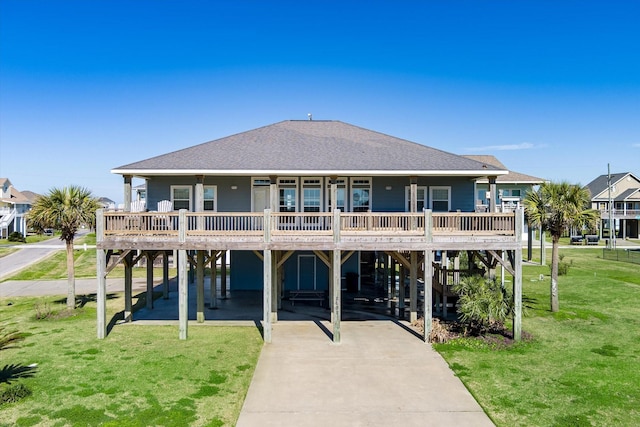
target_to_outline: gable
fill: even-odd
[[[619,173],[611,174],[611,183],[617,189],[611,197],[616,197],[616,195],[621,193],[630,188],[640,188],[640,179],[631,173],[627,172],[625,173]],[[585,186],[591,193],[591,200],[608,200],[609,194],[608,188],[609,184],[608,175],[605,174],[598,177]]]
[[[212,175],[326,174],[347,175],[361,174],[376,175],[446,175],[483,176],[489,172],[493,175],[505,174],[506,170],[457,155],[409,141],[337,121],[285,121],[201,144],[116,168],[111,172],[138,176],[207,174]]]

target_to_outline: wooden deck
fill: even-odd
[[[421,213],[343,213],[339,212],[303,213],[275,213],[267,210],[263,213],[219,212],[190,212],[183,210],[171,212],[152,212],[136,213],[116,211],[99,211],[97,225],[97,246],[102,249],[146,249],[163,250],[176,249],[199,250],[209,249],[246,250],[284,250],[288,249],[307,250],[424,250],[428,249],[459,250],[470,248],[497,249],[512,249],[521,244],[521,237],[517,231],[522,220],[521,213],[432,213],[428,211]]]

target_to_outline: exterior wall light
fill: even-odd
[[[237,188],[237,185],[232,185],[231,188],[233,190],[237,190],[238,186]]]

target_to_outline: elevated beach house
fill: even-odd
[[[25,236],[27,235],[26,214],[31,208],[33,201],[30,197],[33,193],[21,192],[16,189],[8,178],[0,178],[0,238],[6,239],[12,232],[18,232]]]
[[[270,342],[272,323],[277,321],[283,301],[319,298],[330,310],[333,341],[340,342],[341,309],[346,295],[394,294],[404,319],[413,320],[424,313],[427,338],[434,309],[446,312],[450,285],[460,273],[454,262],[461,253],[482,263],[490,273],[499,262],[513,277],[515,303],[514,335],[520,337],[521,309],[522,211],[497,212],[495,178],[508,173],[504,168],[338,121],[305,120],[281,122],[118,167],[111,171],[123,177],[125,210],[99,210],[97,226],[98,268],[98,337],[106,336],[106,278],[114,264],[125,263],[125,319],[131,320],[131,268],[142,256],[151,261],[161,256],[166,268],[169,255],[177,266],[179,338],[186,339],[188,323],[188,271],[192,269],[197,297],[197,321],[205,321],[204,280],[205,268],[228,253],[230,270],[229,285],[225,276],[220,289],[211,290],[212,300],[219,292],[252,291],[262,296],[262,325],[265,342]],[[492,195],[486,212],[476,213],[476,181],[485,177]],[[132,203],[132,178],[145,179],[145,211]],[[218,286],[214,277],[210,286]]]
[[[601,175],[585,186],[591,192],[591,208],[600,211],[601,223],[599,227],[600,238],[604,237],[611,238],[613,230],[616,238],[625,239],[629,238],[636,239],[640,238],[640,178],[629,171],[607,175]]]

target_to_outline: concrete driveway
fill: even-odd
[[[328,322],[296,321],[280,321],[273,326],[273,342],[264,346],[237,424],[238,427],[269,426],[329,426],[333,427],[346,426],[494,426],[491,421],[439,354],[413,334],[405,323],[393,321],[367,321],[361,322],[342,322],[342,343],[335,345],[329,338],[331,327]]]

